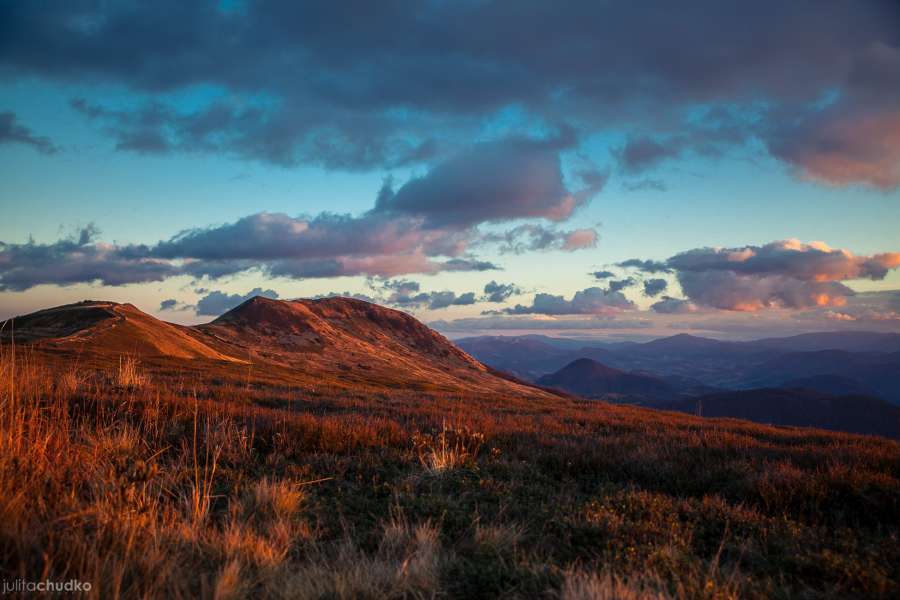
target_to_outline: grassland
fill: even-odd
[[[900,444],[886,439],[799,429],[784,429],[567,399],[482,396],[459,397],[426,390],[378,393],[344,387],[337,380],[299,387],[242,366],[182,362],[94,361],[87,357],[57,357],[20,349],[15,358],[7,345],[0,362],[0,576],[90,581],[96,598],[356,598],[360,597],[737,598],[899,597],[900,591]]]

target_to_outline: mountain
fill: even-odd
[[[125,354],[140,357],[150,364],[169,365],[175,360],[181,369],[222,370],[224,376],[236,378],[248,368],[260,369],[276,380],[321,389],[332,387],[362,391],[403,389],[458,394],[512,394],[547,397],[546,392],[497,374],[406,313],[358,300],[340,297],[310,300],[281,301],[256,296],[207,324],[187,327],[167,323],[146,314],[131,305],[108,302],[86,302],[53,308],[14,319],[3,327],[7,338],[14,330],[16,342],[65,357],[76,354],[99,359],[114,359]]]
[[[492,367],[510,373],[527,380],[534,381],[543,375],[554,372],[576,359],[585,357],[601,361],[613,355],[608,349],[595,347],[571,347],[571,342],[562,345],[547,342],[545,336],[483,336],[456,340],[458,346],[479,360]]]
[[[700,353],[721,352],[725,349],[734,351],[738,348],[734,342],[728,342],[684,334],[679,334],[672,336],[658,339],[631,347],[631,351],[643,354],[652,353],[689,353],[693,354]]]
[[[728,417],[775,425],[811,427],[900,438],[900,408],[874,397],[862,395],[831,395],[809,390],[764,388],[757,389],[711,394],[677,402],[666,407],[675,410],[710,417]]]
[[[582,358],[572,362],[556,372],[539,378],[536,383],[543,386],[561,389],[568,392],[591,398],[598,398],[610,394],[649,397],[656,400],[670,398],[676,395],[676,390],[662,379],[648,375],[631,373],[612,368],[590,359]]]
[[[827,376],[840,378],[853,381],[863,388],[870,390],[872,394],[895,404],[900,404],[900,352],[891,353],[869,352],[851,352],[840,350],[821,350],[812,352],[795,352],[783,354],[754,366],[748,370],[742,382],[742,387],[785,387],[794,383],[798,379]]]
[[[842,350],[852,352],[900,352],[900,334],[892,333],[853,331],[845,332],[821,332],[804,334],[781,338],[767,338],[744,343],[777,350],[784,352],[805,352],[825,350]]]
[[[520,337],[487,337],[458,340],[458,344],[478,359],[495,368],[512,372],[532,382],[579,358],[591,358],[613,368],[632,373],[647,373],[672,383],[693,381],[693,385],[674,385],[685,395],[690,387],[696,392],[709,392],[708,388],[745,389],[768,387],[805,387],[833,393],[840,392],[868,393],[900,405],[900,351],[894,350],[900,342],[900,334],[869,332],[824,332],[740,342],[723,341],[683,334],[658,339],[651,342],[571,348],[569,339],[564,347],[545,339],[537,340]]]
[[[86,301],[39,311],[31,314],[11,319],[4,324],[4,335],[7,340],[13,332],[17,343],[28,343],[44,349],[64,352],[68,351],[95,350],[110,354],[154,355],[183,359],[205,358],[214,360],[233,361],[237,359],[210,346],[203,340],[203,336],[192,328],[163,322],[141,311],[132,305],[101,301]]]
[[[813,375],[790,380],[784,382],[781,387],[791,389],[805,389],[835,395],[849,395],[853,394],[868,395],[873,395],[872,391],[869,387],[854,379],[838,375],[826,375]]]

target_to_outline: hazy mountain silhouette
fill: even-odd
[[[813,427],[817,428],[896,437],[900,437],[900,408],[874,397],[862,395],[832,395],[810,390],[763,388],[705,395],[670,404],[667,408],[708,417],[728,417],[775,425]]]
[[[591,359],[583,358],[574,361],[553,374],[543,376],[536,381],[540,385],[561,389],[568,392],[591,398],[597,398],[609,394],[620,394],[634,396],[647,396],[657,400],[674,397],[677,391],[667,382],[659,378],[641,374],[630,373],[609,367]]]

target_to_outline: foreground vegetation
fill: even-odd
[[[5,347],[0,363],[0,565],[1,577],[91,581],[91,597],[319,598],[396,597],[704,598],[897,597],[900,592],[900,445],[891,440],[799,429],[783,429],[560,398],[555,401],[495,397],[459,398],[433,393],[360,394],[323,385],[315,389],[284,386],[240,370],[208,377],[175,364],[140,363],[127,357],[105,367],[78,358],[54,359]]]

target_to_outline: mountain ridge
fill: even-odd
[[[320,299],[276,300],[255,296],[205,325],[183,326],[161,321],[131,305],[105,301],[87,301],[39,311],[11,319],[3,340],[12,337],[39,350],[66,355],[88,353],[99,358],[132,355],[153,362],[194,360],[214,361],[227,370],[227,364],[264,365],[290,379],[316,386],[331,385],[349,389],[394,389],[443,391],[464,394],[498,393],[543,396],[550,394],[529,384],[502,377],[411,316],[400,311],[352,298],[337,297]],[[203,368],[201,364],[183,363],[182,367]]]

